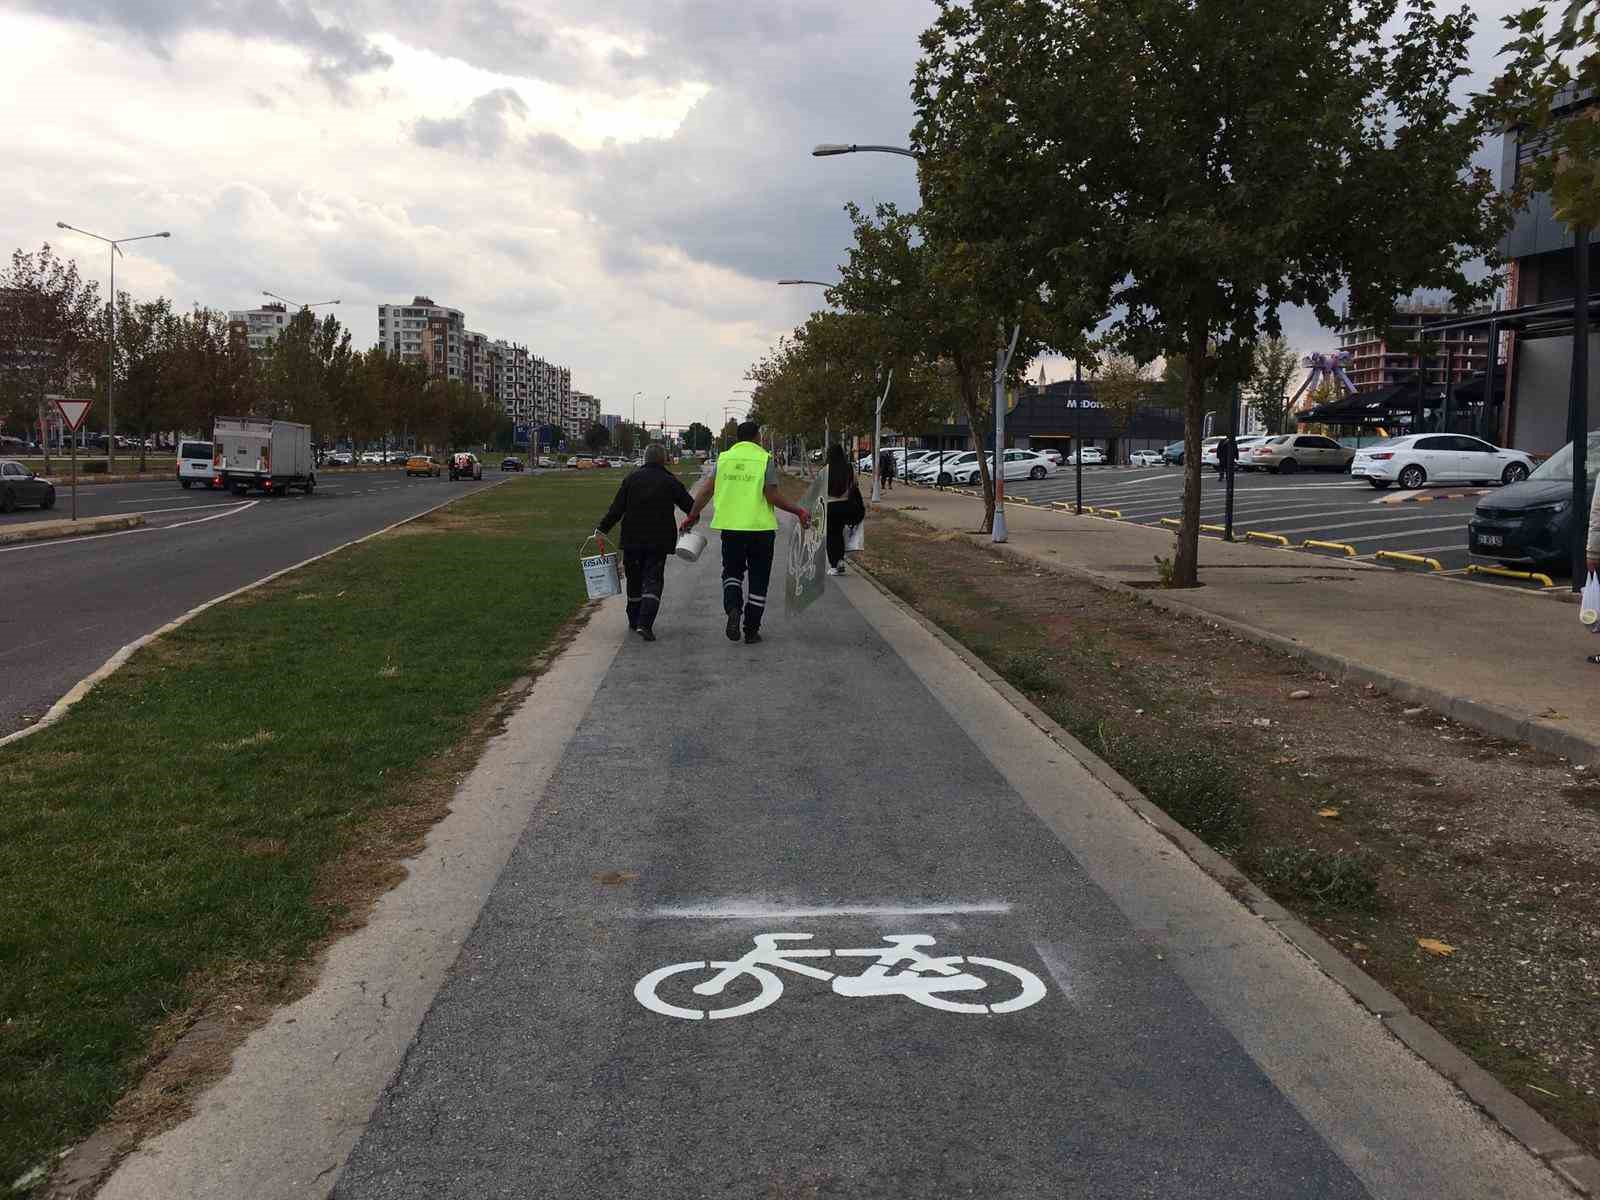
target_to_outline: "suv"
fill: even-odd
[[[482,480],[482,466],[476,455],[468,452],[456,453],[451,458],[449,468],[449,477],[452,482],[459,479]]]
[[[206,441],[186,441],[181,442],[177,451],[177,477],[182,487],[187,489],[197,484],[210,488],[222,486],[220,475],[213,468],[213,443]]]

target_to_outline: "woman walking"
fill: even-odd
[[[841,446],[834,444],[828,450],[826,500],[827,504],[826,545],[829,564],[828,573],[835,576],[844,574],[843,564],[846,526],[859,524],[865,517],[865,506],[855,474]]]

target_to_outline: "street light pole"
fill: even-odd
[[[1075,510],[1077,515],[1082,515],[1083,506],[1082,501],[1082,425],[1084,401],[1082,390],[1081,364],[1075,358],[1074,385],[1073,389],[1075,416],[1074,449],[1076,492]]]
[[[845,144],[823,143],[815,146],[811,153],[815,157],[828,157],[853,153],[868,152],[885,153],[920,159],[921,155],[911,149],[884,145],[860,144]]]
[[[1020,331],[1020,324],[1014,326],[1008,349],[997,350],[994,383],[995,439],[993,462],[994,516],[991,535],[993,543],[1004,543],[1008,540],[1004,510],[1004,451],[1006,410],[1004,386],[1006,373],[1015,350]],[[981,453],[981,437],[978,445]]]
[[[1572,590],[1580,593],[1586,581],[1587,482],[1589,325],[1589,228],[1579,224],[1574,229],[1574,266],[1573,348],[1570,381],[1568,427],[1572,448],[1572,535],[1571,552]]]
[[[108,307],[109,319],[107,387],[107,473],[115,466],[114,376],[116,324],[116,295],[114,277],[116,257],[122,254],[121,245],[135,241],[156,238],[170,238],[170,231],[117,239],[107,238],[57,220],[57,228],[89,236],[110,246],[110,271]]]

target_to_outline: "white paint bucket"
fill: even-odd
[[[680,535],[675,548],[675,553],[679,558],[691,563],[697,561],[707,544],[707,539],[704,534],[691,530]]]
[[[600,554],[586,555],[582,552],[594,538],[589,538],[580,549],[580,563],[589,599],[596,600],[620,594],[621,590],[617,554],[605,552],[604,543],[599,543]]]

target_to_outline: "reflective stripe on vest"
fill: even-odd
[[[714,495],[713,530],[768,531],[778,529],[774,508],[764,497],[767,467],[771,455],[755,442],[739,442],[718,456]]]

